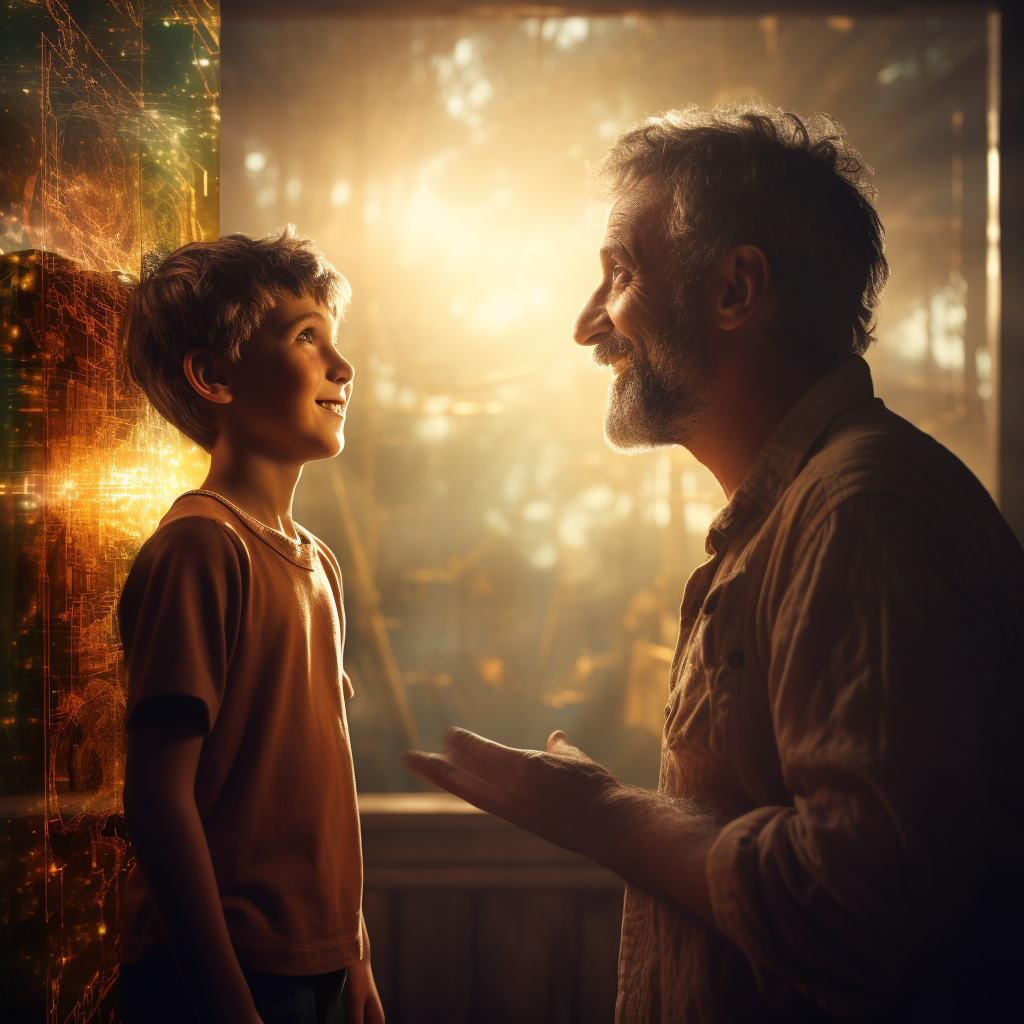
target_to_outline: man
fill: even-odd
[[[512,750],[455,729],[446,755],[410,754],[409,763],[427,778],[479,806],[616,870],[627,882],[616,1011],[619,1022],[751,1022],[783,1020],[987,1021],[1001,1019],[1020,971],[1024,831],[1024,553],[980,484],[954,456],[876,401],[863,352],[871,340],[872,314],[888,272],[865,166],[829,118],[800,119],[768,107],[675,111],[622,133],[598,171],[602,194],[614,202],[601,251],[603,279],[576,322],[575,337],[613,370],[604,432],[618,451],[682,444],[714,472],[729,498],[706,538],[708,559],[687,581],[667,706],[659,793],[624,786],[555,732],[545,752]]]

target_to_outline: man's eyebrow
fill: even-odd
[[[628,260],[632,259],[631,255],[624,245],[618,241],[613,239],[608,239],[600,246],[599,255],[602,261],[617,257],[624,258]]]

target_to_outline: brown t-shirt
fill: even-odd
[[[302,544],[292,541],[210,492],[189,492],[178,499],[138,555],[124,587],[118,611],[128,677],[127,720],[148,697],[175,695],[199,698],[209,717],[195,782],[195,798],[209,846],[227,926],[241,964],[253,969],[291,975],[326,973],[360,959],[362,868],[358,811],[345,705],[353,690],[342,666],[344,626],[340,570],[330,550],[299,528]],[[125,885],[121,935],[121,961],[137,961],[159,940],[159,926],[138,867],[134,867]]]

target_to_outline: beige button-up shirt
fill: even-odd
[[[629,886],[625,902],[617,1013],[619,1024],[793,1020],[989,1021],[1024,969],[1022,885],[1024,863],[1024,553],[987,493],[956,457],[874,399],[868,364],[855,357],[814,386],[788,414],[709,531],[706,561],[686,583],[664,732],[660,790],[696,803],[728,822],[709,855],[708,877],[718,929],[712,929],[681,908]]]

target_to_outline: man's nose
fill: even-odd
[[[573,329],[573,336],[576,343],[580,345],[593,345],[598,343],[603,335],[612,329],[613,325],[607,313],[604,302],[600,298],[599,293],[595,292],[591,297],[576,319]]]

